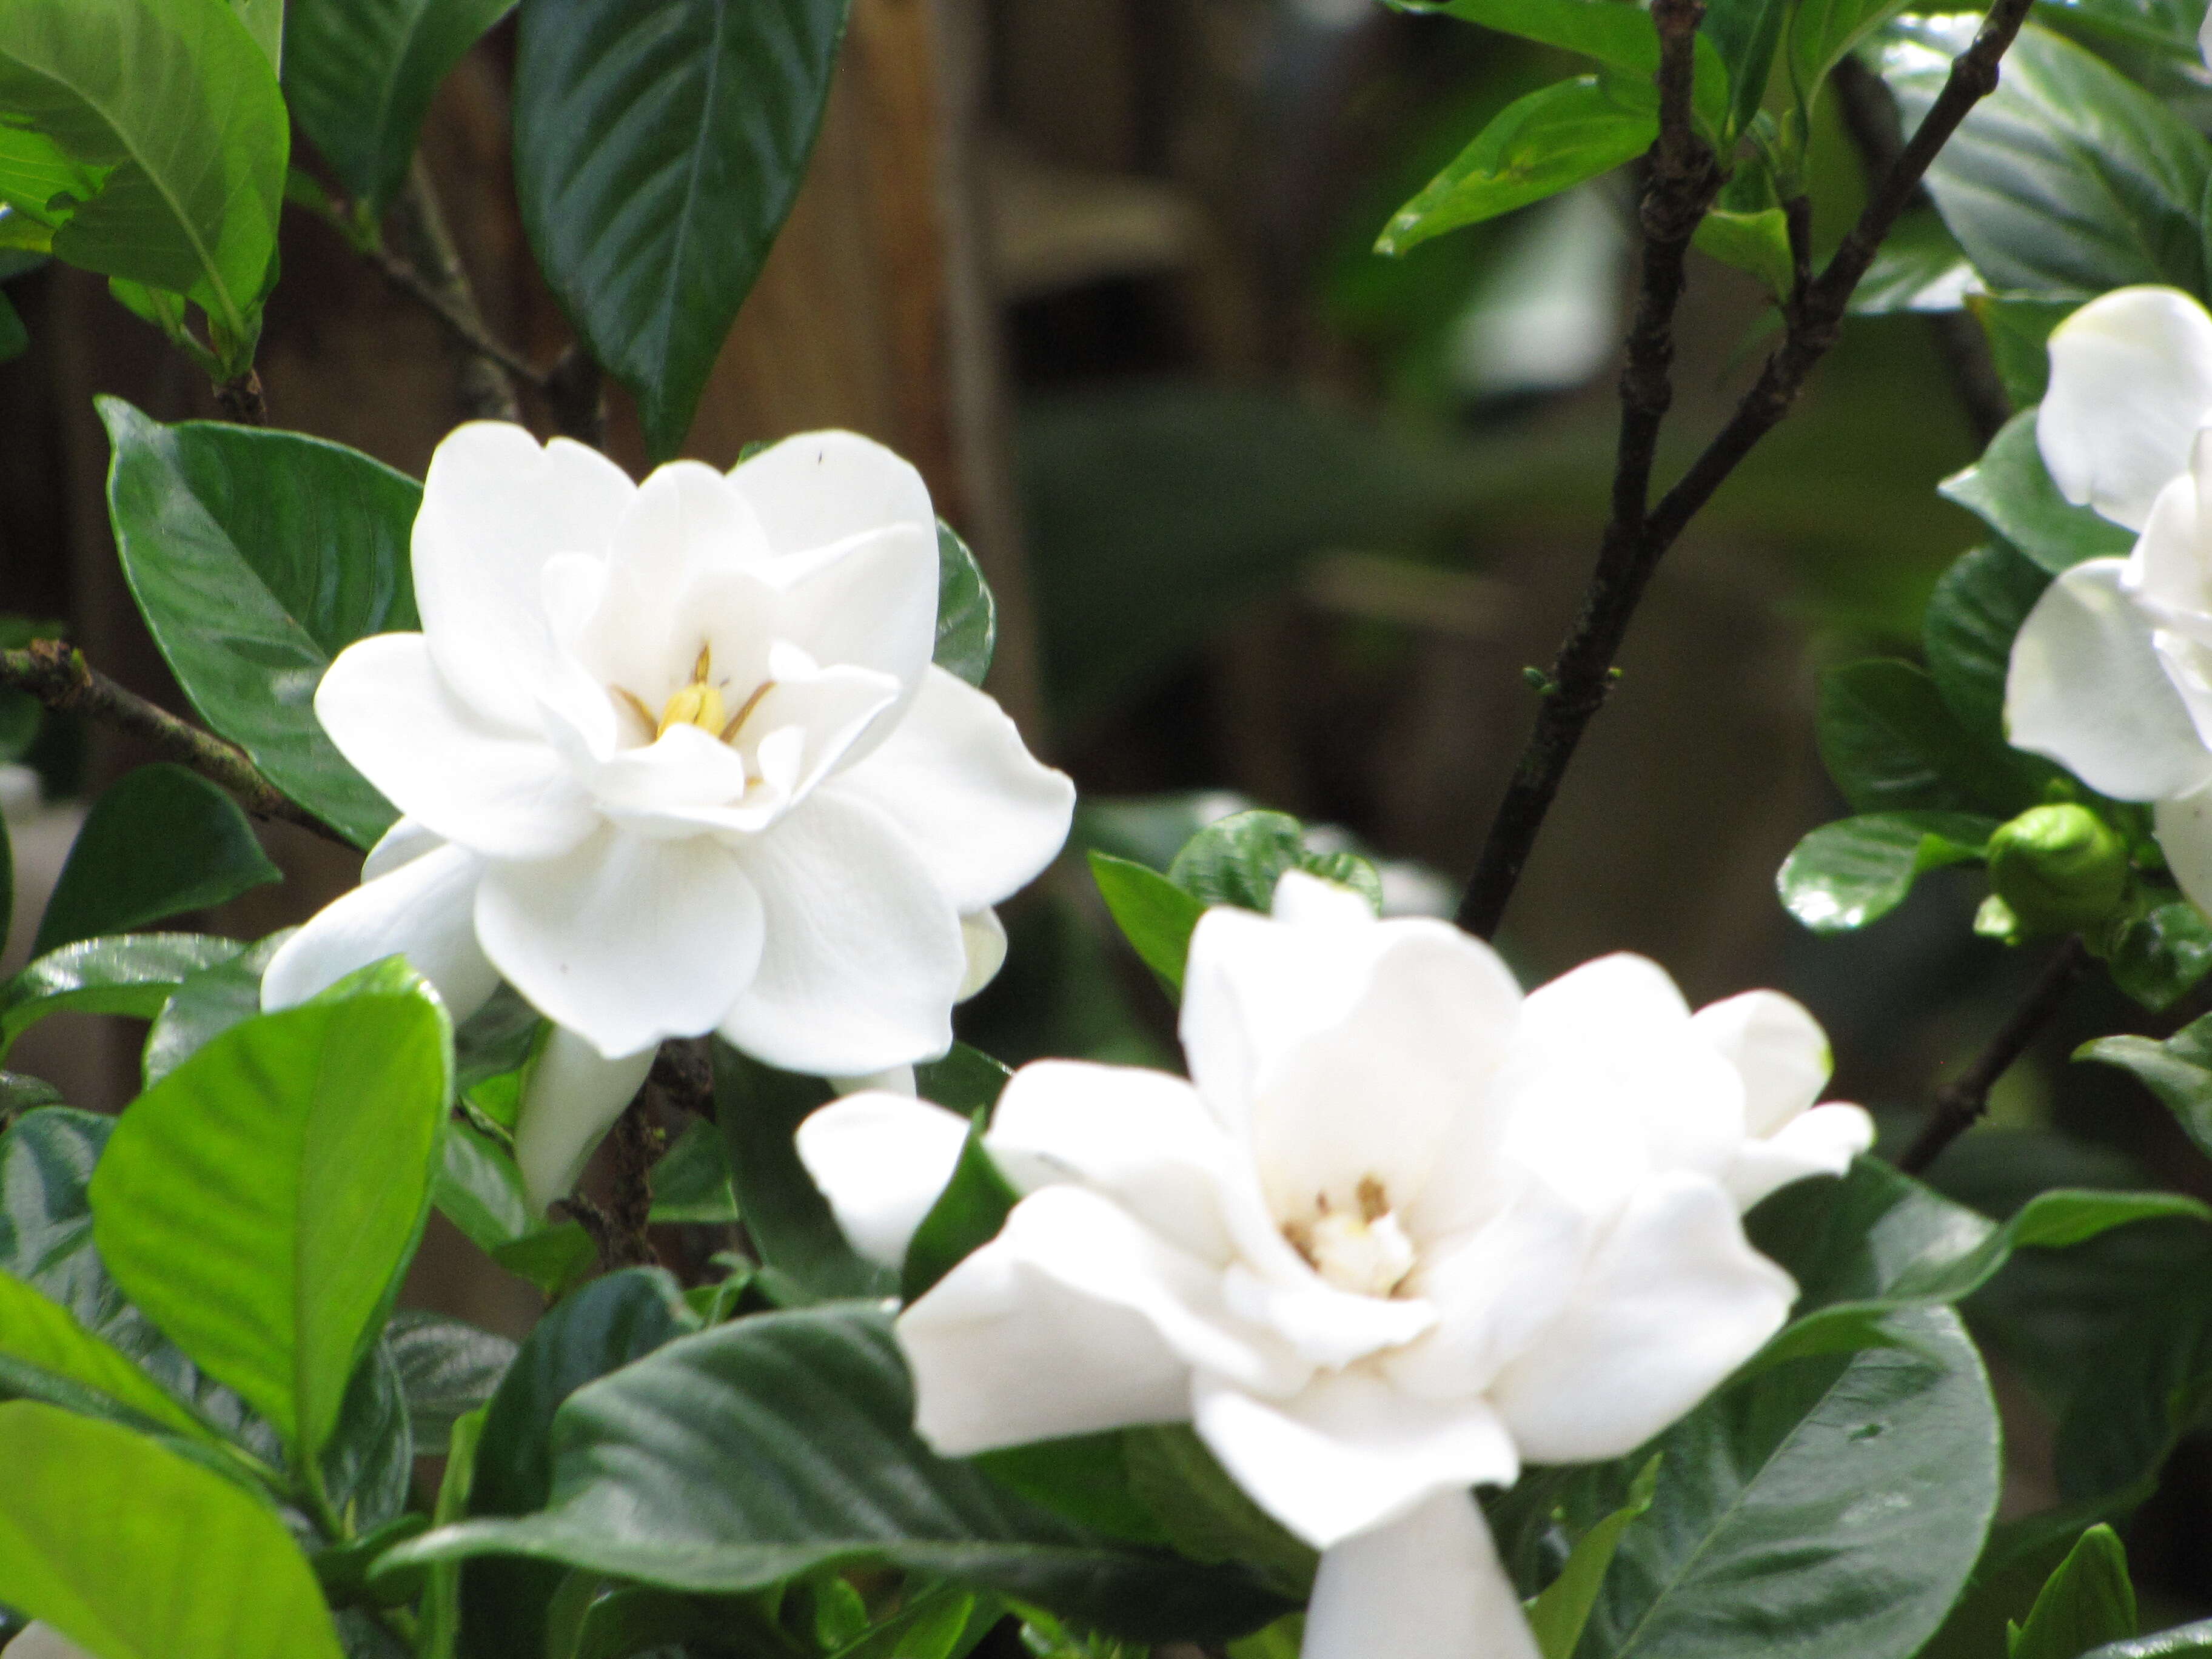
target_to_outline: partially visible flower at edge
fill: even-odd
[[[1692,1012],[1661,969],[1632,956],[1599,959],[1524,997],[1489,947],[1435,920],[1375,921],[1356,895],[1295,872],[1278,886],[1273,918],[1221,908],[1206,913],[1191,939],[1181,1029],[1192,1080],[1131,1068],[1050,1060],[1026,1066],[1008,1083],[983,1145],[1020,1194],[1001,1231],[902,1313],[896,1329],[915,1380],[917,1430],[945,1455],[1126,1426],[1186,1420],[1254,1500],[1322,1554],[1307,1621],[1306,1659],[1459,1653],[1533,1659],[1534,1644],[1470,1489],[1513,1482],[1523,1461],[1571,1463],[1624,1455],[1690,1409],[1782,1325],[1796,1287],[1744,1238],[1740,1211],[1790,1180],[1842,1170],[1873,1135],[1860,1108],[1814,1104],[1830,1070],[1826,1038],[1788,998],[1758,991]],[[856,1249],[895,1266],[960,1152],[963,1121],[913,1098],[874,1093],[833,1103],[801,1125],[799,1152]]]
[[[919,473],[882,446],[848,432],[812,433],[771,446],[724,475],[694,461],[660,466],[640,486],[595,450],[499,422],[459,427],[433,455],[410,550],[421,630],[357,641],[331,665],[315,708],[335,745],[404,815],[364,861],[362,885],[321,911],[276,953],[263,981],[265,1007],[290,1006],[368,962],[403,951],[464,1019],[505,979],[555,1025],[525,1087],[516,1153],[534,1204],[558,1196],[646,1077],[659,1040],[714,1032],[768,1064],[831,1077],[878,1074],[946,1051],[951,1006],[995,973],[1005,944],[991,908],[1034,878],[1064,843],[1074,800],[1069,780],[1035,761],[994,700],[933,664],[939,568],[934,511]]]

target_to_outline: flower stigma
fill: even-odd
[[[734,715],[728,715],[720,684],[712,680],[712,643],[703,643],[693,665],[690,679],[668,697],[656,721],[645,701],[624,686],[611,688],[647,726],[652,727],[656,742],[673,727],[683,724],[698,726],[726,744],[732,743],[752,713],[777,683],[772,679],[765,680],[749,695]]]
[[[1418,1251],[1389,1206],[1388,1194],[1372,1175],[1362,1177],[1357,1188],[1357,1211],[1334,1208],[1326,1194],[1316,1194],[1315,1218],[1284,1223],[1284,1236],[1322,1278],[1334,1287],[1356,1294],[1387,1298],[1395,1294],[1416,1266]]]

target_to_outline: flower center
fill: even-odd
[[[726,744],[733,742],[746,720],[776,683],[768,679],[752,691],[733,717],[728,716],[720,686],[712,679],[711,644],[703,644],[693,665],[691,678],[667,698],[657,720],[643,700],[623,686],[611,688],[653,731],[656,740],[680,724],[697,726]]]
[[[1358,1183],[1356,1212],[1333,1208],[1326,1194],[1316,1194],[1315,1218],[1284,1224],[1283,1234],[1324,1279],[1337,1288],[1361,1295],[1386,1298],[1395,1293],[1418,1261],[1416,1249],[1389,1206],[1386,1191],[1371,1175]]]

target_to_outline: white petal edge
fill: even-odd
[[[2212,787],[2174,799],[2159,803],[2154,811],[2154,830],[2170,870],[2185,895],[2202,913],[2212,917]]]
[[[955,997],[956,1002],[964,1002],[989,985],[1002,968],[1007,953],[1007,937],[1003,925],[995,910],[988,908],[960,916],[964,963],[963,976]]]
[[[263,976],[262,1006],[270,1012],[302,1003],[348,975],[392,955],[401,955],[435,988],[456,1024],[479,1009],[497,987],[499,975],[477,943],[472,908],[483,862],[461,848],[445,845],[423,852],[343,896],[315,915],[276,951]]]
[[[1754,1137],[1769,1136],[1812,1107],[1832,1072],[1832,1054],[1825,1032],[1813,1015],[1795,1000],[1771,990],[1756,990],[1706,1006],[1692,1016],[1692,1027],[1736,1069],[1744,1080],[1747,1133]]]
[[[2142,284],[2114,290],[2075,311],[2049,337],[2050,381],[2037,416],[2037,440],[2045,465],[2066,497],[2130,528],[2141,529],[2161,487],[2185,467],[2194,434],[2212,414],[2212,319],[2195,300],[2175,288]]]
[[[589,1040],[556,1024],[526,1079],[514,1133],[514,1152],[532,1208],[538,1212],[573,1189],[596,1147],[644,1084],[657,1050],[651,1045],[635,1054],[611,1059],[603,1057]]]
[[[2152,624],[2124,590],[2125,561],[2100,558],[2076,565],[2055,580],[2033,607],[2014,639],[2007,678],[2005,714],[2008,738],[2015,746],[2057,760],[2100,792],[2125,800],[2158,800],[2185,795],[2212,778],[2212,759],[2152,643]]]
[[[9,1659],[98,1659],[94,1654],[70,1641],[52,1626],[41,1620],[33,1620],[2,1649]]]
[[[727,476],[759,517],[775,556],[808,552],[884,525],[906,524],[926,535],[933,548],[937,519],[927,486],[916,469],[886,447],[851,431],[830,429],[793,435],[738,463]]]
[[[968,1125],[958,1115],[925,1101],[897,1094],[872,1091],[842,1098],[811,1114],[800,1123],[794,1137],[798,1156],[850,1243],[862,1256],[895,1272],[900,1267],[914,1234],[951,1180],[967,1137]]]
[[[1841,1176],[1856,1157],[1871,1148],[1876,1130],[1871,1115],[1858,1105],[1832,1102],[1814,1108],[1788,1123],[1767,1139],[1747,1140],[1723,1173],[1723,1182],[1740,1209],[1745,1211],[1783,1186],[1817,1175]]]
[[[1308,1607],[1300,1659],[1540,1659],[1516,1588],[1503,1569],[1486,1522],[1470,1492],[1442,1492],[1388,1525],[1347,1539],[1323,1553]]]

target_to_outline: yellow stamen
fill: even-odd
[[[768,679],[756,689],[737,712],[722,728],[720,734],[721,740],[726,743],[732,742],[746,721],[769,692],[775,689],[776,682]]]
[[[711,672],[711,645],[703,645],[694,664],[691,681],[674,693],[665,703],[655,729],[656,739],[680,723],[693,725],[719,735],[725,723],[725,708],[720,690],[708,680]]]

